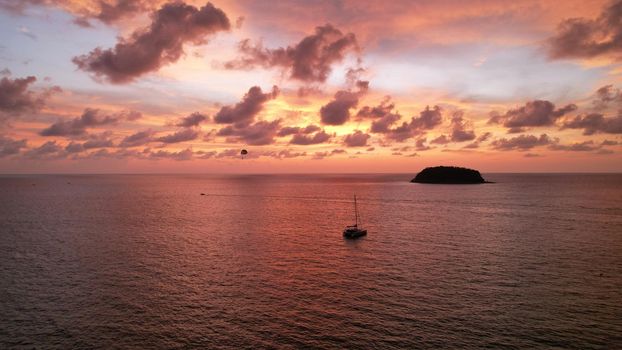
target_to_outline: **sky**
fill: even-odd
[[[446,165],[466,166],[485,172],[622,172],[622,0],[519,0],[269,1],[0,0],[0,173],[325,173],[416,172],[427,166]]]

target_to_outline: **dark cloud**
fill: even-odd
[[[253,124],[242,126],[244,127],[237,127],[234,125],[230,125],[223,128],[218,131],[217,135],[226,137],[233,142],[242,142],[249,145],[266,145],[274,143],[278,132],[280,128],[280,120],[276,120],[271,122],[265,121],[259,121]]]
[[[394,103],[391,102],[390,97],[386,97],[378,106],[372,107],[366,106],[360,109],[355,118],[359,120],[368,119],[373,119],[370,131],[373,133],[389,133],[391,126],[401,119],[401,115],[392,111],[395,107]]]
[[[194,140],[198,138],[200,133],[196,129],[187,128],[182,130],[181,130],[171,134],[156,138],[155,141],[157,141],[168,144],[173,143],[177,143]]]
[[[595,100],[592,101],[596,109],[603,109],[607,108],[609,104],[614,103],[618,103],[622,104],[622,93],[619,88],[614,88],[613,85],[607,85],[602,87],[597,90],[595,96]]]
[[[64,154],[62,153],[63,149],[60,145],[55,142],[57,141],[49,141],[36,148],[28,150],[24,155],[28,158],[33,159],[53,159],[62,157]]]
[[[548,44],[549,53],[552,58],[590,58],[604,55],[613,57],[619,61],[622,53],[622,0],[616,0],[610,2],[596,19],[576,18],[566,19],[559,24],[556,35],[549,39]]]
[[[410,122],[403,122],[399,127],[388,129],[385,133],[387,138],[400,142],[404,141],[415,136],[423,134],[428,130],[434,129],[434,128],[442,123],[442,111],[439,106],[435,106],[431,110],[428,105],[425,110],[421,111],[418,117],[412,117]]]
[[[476,137],[474,130],[472,129],[472,125],[463,118],[463,112],[459,111],[454,114],[451,121],[451,142],[461,142],[474,140]]]
[[[494,115],[489,119],[488,124],[497,123],[509,128],[511,133],[522,132],[524,127],[534,127],[554,125],[559,118],[577,109],[577,105],[570,104],[562,108],[556,109],[554,104],[548,101],[542,100],[528,101],[524,106],[507,111],[504,115]]]
[[[229,20],[223,11],[208,3],[200,9],[180,2],[172,2],[164,5],[152,15],[152,22],[149,27],[133,32],[130,37],[119,41],[114,48],[108,49],[97,48],[85,55],[74,57],[73,62],[82,70],[93,73],[95,77],[105,79],[113,83],[127,83],[144,74],[153,71],[157,71],[160,67],[177,61],[184,53],[184,43],[201,44],[206,42],[209,35],[221,31],[228,30],[230,26]]]
[[[110,137],[113,134],[110,132],[105,132],[98,134],[94,134],[88,135],[86,142],[81,143],[73,141],[66,145],[64,149],[66,153],[79,153],[87,150],[103,148],[114,147],[114,144]]]
[[[346,135],[344,139],[344,142],[347,147],[363,147],[367,146],[367,142],[371,136],[359,130],[357,130],[351,134]]]
[[[350,118],[350,109],[354,108],[358,105],[359,99],[367,90],[368,86],[367,82],[360,82],[357,85],[358,91],[352,91],[340,90],[334,95],[334,99],[320,109],[321,123],[328,125],[344,125]]]
[[[593,141],[589,140],[591,141],[586,141],[578,143],[574,143],[569,145],[552,144],[549,148],[553,150],[564,151],[587,152],[599,150],[603,146],[597,145]]]
[[[2,77],[0,80],[0,112],[13,115],[17,115],[26,112],[31,112],[39,110],[44,104],[49,95],[54,92],[60,91],[60,88],[56,87],[46,89],[38,94],[28,89],[37,79],[33,76],[29,76],[25,78],[18,78],[12,79],[8,77]]]
[[[87,128],[105,125],[115,124],[122,120],[134,120],[138,117],[140,117],[140,113],[133,111],[125,111],[114,113],[106,113],[98,109],[85,108],[81,116],[67,121],[60,120],[40,132],[40,135],[45,136],[68,136],[72,137],[84,135],[86,134]]]
[[[18,154],[22,149],[27,147],[27,140],[25,139],[19,140],[15,140],[5,136],[0,135],[0,158]]]
[[[319,126],[311,124],[304,128],[298,127],[284,127],[280,129],[277,135],[277,136],[281,137],[290,135],[299,134],[308,134],[322,130]]]
[[[306,82],[324,82],[331,72],[333,64],[342,61],[345,55],[358,50],[355,34],[350,33],[346,34],[328,24],[316,28],[315,34],[306,37],[294,46],[288,46],[287,48],[269,49],[264,48],[261,43],[255,45],[251,44],[249,38],[239,43],[239,50],[244,57],[225,63],[225,67],[229,69],[248,69],[258,66],[267,68],[274,67],[280,67],[289,71],[290,78]]]
[[[323,130],[315,132],[315,134],[305,133],[306,129],[302,129],[300,133],[293,134],[291,141],[290,139],[290,144],[303,145],[307,145],[318,144],[326,142],[331,139],[331,135],[328,134]]]
[[[551,145],[557,143],[557,140],[551,138],[546,134],[542,134],[538,137],[533,135],[522,135],[512,138],[508,139],[504,138],[496,140],[494,140],[491,144],[494,149],[506,151],[511,150],[520,150],[522,151],[531,149],[535,147],[542,146]]]
[[[618,141],[610,140],[605,140],[600,144],[603,146],[614,146],[620,144]]]
[[[153,8],[152,1],[132,0],[114,0],[112,1],[100,1],[99,4],[100,8],[98,13],[93,14],[92,17],[104,23],[109,24],[117,21],[122,18],[126,18],[130,16],[145,12]],[[88,17],[83,16],[74,21],[78,24],[88,24]]]
[[[279,93],[279,90],[277,86],[273,86],[272,91],[270,92],[263,93],[260,87],[254,86],[243,96],[242,100],[233,106],[223,106],[214,118],[214,122],[221,124],[236,124],[235,127],[242,127],[253,122],[255,117],[262,110],[264,103],[277,97]]]
[[[75,16],[74,23],[86,27],[91,27],[90,20],[95,19],[107,24],[110,24],[124,18],[142,13],[152,9],[157,5],[158,1],[137,0],[102,0],[94,1],[90,4],[84,4],[84,6],[76,7],[80,3],[71,2],[60,0],[0,0],[0,9],[16,14],[22,15],[28,6],[44,6],[57,7],[65,10],[69,10]],[[72,5],[70,10],[67,5]]]
[[[583,129],[583,135],[591,135],[597,133],[622,134],[622,110],[616,117],[605,118],[603,114],[597,113],[592,113],[584,115],[580,115],[563,122],[562,129],[570,128],[571,129]]]
[[[197,126],[201,123],[206,121],[209,120],[209,117],[205,115],[198,112],[195,112],[183,118],[178,122],[175,125],[175,126],[188,128]]]
[[[193,157],[193,151],[188,148],[181,151],[175,152],[163,150],[159,150],[156,152],[150,152],[147,156],[151,159],[170,159],[180,161],[191,160]]]
[[[155,132],[151,130],[146,130],[144,131],[137,132],[131,135],[124,138],[119,145],[121,147],[131,147],[140,146],[144,145],[153,141],[153,137]]]
[[[445,135],[441,135],[431,140],[430,143],[436,144],[440,144],[444,145],[449,143],[450,141],[450,139]]]
[[[416,150],[419,151],[423,151],[430,150],[431,148],[430,146],[426,145],[427,138],[421,138],[417,140],[416,139],[415,146]]]
[[[342,149],[333,149],[333,150],[329,152],[327,151],[319,152],[315,152],[312,159],[317,160],[323,159],[324,158],[329,157],[340,154],[345,154],[348,152]]]
[[[488,140],[492,137],[493,134],[490,132],[484,132],[486,133],[482,134],[478,137],[477,137],[476,141],[464,146],[464,148],[475,149],[473,148],[478,148],[480,144]]]

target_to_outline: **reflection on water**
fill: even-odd
[[[489,174],[486,178],[498,183],[483,185],[410,185],[408,175],[172,176],[29,176],[0,178],[0,346],[5,347],[232,347],[323,348],[504,347],[619,348],[622,344],[622,175],[513,175]],[[353,219],[351,196],[356,192],[367,237],[344,241],[341,232]]]

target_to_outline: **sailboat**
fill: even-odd
[[[354,197],[355,221],[355,224],[350,226],[346,226],[346,227],[343,232],[344,237],[347,238],[356,238],[367,235],[367,230],[363,229],[359,227],[360,217],[358,210],[356,196],[355,194]]]

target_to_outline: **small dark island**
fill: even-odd
[[[475,184],[488,183],[483,178],[480,173],[476,170],[466,168],[449,166],[438,166],[436,167],[430,167],[426,168],[416,175],[416,177],[410,181],[414,183],[439,184]]]

